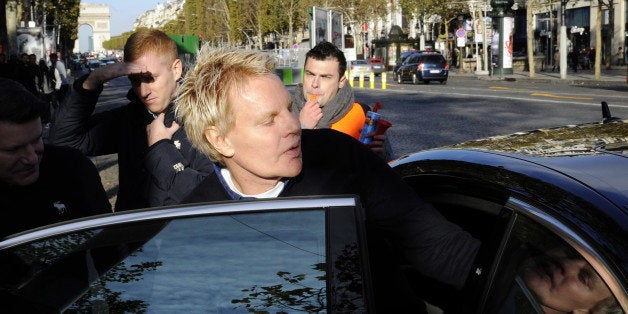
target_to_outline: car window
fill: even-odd
[[[496,313],[545,313],[550,309],[557,309],[563,312],[576,312],[580,310],[587,310],[591,313],[622,313],[618,303],[605,282],[586,259],[575,248],[553,232],[525,216],[518,215],[502,256],[488,300],[485,312]],[[610,309],[620,310],[618,312],[606,311]]]
[[[408,57],[403,63],[404,64],[409,64],[416,63],[418,60],[418,56],[416,55],[412,55]]]
[[[318,209],[203,216],[125,224],[67,234],[7,249],[0,252],[2,268],[16,270],[1,277],[0,299],[4,305],[27,309],[81,312],[92,312],[95,308],[107,312],[245,312],[251,309],[273,312],[298,311],[325,312],[331,305],[334,309],[366,311],[367,306],[364,282],[368,270],[360,264],[363,245],[358,239],[360,227],[354,223],[360,220],[352,209],[332,210]]]
[[[442,56],[438,55],[427,55],[423,57],[422,62],[432,64],[444,64],[445,62],[444,58]]]

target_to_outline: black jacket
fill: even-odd
[[[40,165],[40,172],[39,179],[34,183],[28,186],[14,186],[0,183],[0,238],[18,232],[37,227],[62,221],[86,216],[111,212],[111,207],[96,168],[90,160],[78,151],[70,148],[45,145],[43,156]]]
[[[81,88],[86,76],[76,80],[65,104],[60,108],[50,134],[51,142],[57,145],[64,145],[77,148],[87,155],[94,156],[118,153],[119,189],[115,209],[122,210],[141,208],[179,203],[181,199],[209,173],[213,171],[211,161],[204,155],[192,147],[182,127],[174,134],[172,140],[158,142],[148,151],[146,127],[154,118],[144,105],[130,89],[126,97],[132,102],[124,106],[93,114],[97,102],[103,87],[95,91],[89,91]],[[165,124],[169,126],[174,119],[172,104],[165,117]]]
[[[417,270],[426,275],[457,287],[462,286],[470,270],[479,246],[479,241],[456,225],[448,221],[430,205],[422,201],[392,168],[362,144],[349,136],[330,129],[302,130],[302,147],[303,169],[299,175],[288,180],[279,197],[317,195],[332,195],[353,194],[358,196],[366,213],[368,233],[383,235],[403,249],[403,255]],[[209,176],[185,199],[187,203],[228,200],[232,198],[215,173]]]

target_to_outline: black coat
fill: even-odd
[[[12,186],[0,183],[0,238],[16,232],[62,221],[86,216],[111,212],[111,207],[96,168],[92,162],[80,152],[70,148],[45,145],[43,156],[40,165],[40,172],[39,179],[33,184],[26,186]]]
[[[338,195],[354,194],[359,197],[366,214],[368,233],[383,235],[404,249],[403,255],[420,273],[461,288],[467,276],[479,247],[479,241],[456,225],[448,221],[430,205],[422,201],[392,168],[363,145],[351,137],[330,129],[302,130],[302,147],[303,169],[299,175],[289,179],[279,196]],[[209,176],[185,199],[186,203],[227,200],[232,199],[215,172]]]
[[[151,149],[153,156],[158,153],[173,164],[155,161],[159,156],[153,157],[151,163],[145,163],[145,158],[148,151],[146,127],[155,118],[131,90],[126,96],[131,102],[124,106],[93,114],[97,102],[103,87],[95,91],[89,91],[82,88],[82,84],[87,75],[74,82],[73,87],[64,105],[59,109],[50,136],[53,144],[75,147],[90,157],[118,153],[119,189],[115,209],[123,210],[165,205],[177,203],[209,173],[214,171],[209,159],[192,147],[182,126],[173,136],[172,141],[163,141],[155,144]],[[169,126],[175,118],[171,105],[165,116],[165,124]],[[177,164],[185,165],[185,171],[181,171]]]

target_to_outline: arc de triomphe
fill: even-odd
[[[110,39],[110,15],[109,5],[103,4],[93,4],[81,2],[80,5],[80,14],[78,20],[78,26],[86,24],[91,26],[93,34],[92,37],[90,47],[92,51],[104,51],[102,43]],[[73,52],[78,53],[79,51],[79,39],[76,39]]]

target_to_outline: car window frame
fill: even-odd
[[[546,213],[543,209],[544,206],[528,200],[511,196],[504,205],[504,210],[510,213],[510,220],[502,239],[489,273],[479,306],[479,312],[485,312],[488,300],[493,294],[495,290],[503,290],[504,287],[494,287],[497,275],[504,266],[504,252],[513,236],[513,228],[519,216],[523,216],[538,224],[563,241],[581,255],[586,260],[602,279],[622,308],[624,312],[627,312],[628,306],[627,292],[623,289],[619,279],[611,270],[611,266],[606,262],[601,253],[596,250],[589,242],[586,238],[580,235],[572,228],[565,223],[554,217]]]
[[[364,305],[369,313],[375,311],[372,281],[366,239],[365,213],[356,196],[348,196],[316,197],[294,197],[238,201],[202,203],[161,208],[142,209],[83,218],[42,227],[20,233],[0,241],[0,252],[59,236],[74,234],[79,232],[109,228],[141,223],[146,223],[150,225],[153,223],[168,222],[174,219],[181,219],[199,217],[210,217],[222,215],[233,215],[243,213],[259,213],[317,209],[325,212],[326,238],[327,299],[328,310],[333,312],[335,304],[331,281],[336,278],[334,258],[344,247],[339,242],[331,241],[341,229],[345,229],[348,225],[337,223],[333,229],[329,224],[333,221],[339,221],[343,219],[355,219],[355,231],[359,246],[361,266],[364,267],[362,273]]]

